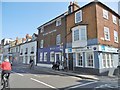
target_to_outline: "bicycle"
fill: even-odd
[[[3,86],[1,90],[6,90],[4,89],[9,88],[9,77],[8,73],[5,73],[3,76],[3,85],[1,86]]]

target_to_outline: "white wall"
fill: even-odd
[[[23,63],[25,63],[25,56],[28,56],[28,59],[27,64],[29,64],[30,56],[33,56],[34,55],[35,57],[34,56],[35,64],[36,64],[36,54],[37,50],[36,51],[37,47],[37,42],[36,41],[32,41],[34,42],[25,43],[21,45],[20,46],[20,52],[21,54],[21,49],[23,49],[23,54],[20,56],[23,56]],[[31,49],[34,45],[34,54],[32,54],[31,53]],[[25,54],[26,50],[27,47],[28,48],[28,52],[29,53]]]

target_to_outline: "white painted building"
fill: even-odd
[[[35,33],[34,35],[33,33],[32,39],[30,41],[26,39],[27,42],[25,42],[21,44],[20,45],[20,61],[21,61],[25,64],[29,64],[30,59],[34,60],[35,66],[36,64],[36,57],[37,53],[36,55],[37,51],[37,41],[35,41],[36,37]]]

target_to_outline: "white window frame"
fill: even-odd
[[[87,40],[87,29],[85,25],[81,25],[81,26],[79,26],[72,29],[72,42],[76,42],[76,41],[86,41]],[[77,33],[78,35],[75,34],[75,31],[79,30],[78,33]],[[75,38],[76,36],[80,36],[78,37],[78,40],[75,40]],[[84,30],[84,34],[82,33],[82,30]],[[83,36],[84,35],[84,36]],[[84,38],[84,39],[83,39]]]
[[[60,26],[61,24],[61,19],[57,19],[56,22],[56,26]]]
[[[110,67],[114,67],[114,60],[113,60],[113,55],[108,53],[104,53],[102,54],[102,66],[103,68],[110,68]],[[104,59],[103,59],[103,54],[105,55],[105,64],[106,66],[104,66]],[[108,56],[108,57],[107,57]],[[113,63],[112,62],[113,62]],[[113,64],[113,65],[112,65]]]
[[[41,28],[40,32],[43,33],[44,31],[44,27],[41,27]]]
[[[50,52],[50,62],[54,62],[55,60],[55,53],[54,52]],[[54,54],[54,58],[53,60],[52,54]]]
[[[56,37],[56,45],[60,45],[61,43],[61,34],[58,34]]]
[[[108,27],[104,27],[104,36],[105,40],[110,41],[110,31]],[[108,38],[107,39],[106,32],[108,34]]]
[[[106,55],[107,54],[103,53],[102,53],[102,67],[105,68],[107,67],[106,56]],[[104,59],[103,58],[103,54],[104,54]],[[104,64],[104,62],[105,62],[105,63]]]
[[[48,52],[44,52],[44,62],[47,62],[47,55],[46,57],[47,53]]]
[[[43,59],[43,53],[40,53],[40,61],[44,60]]]
[[[103,9],[103,18],[108,19],[109,19],[108,12],[107,10]]]
[[[44,40],[41,40],[40,43],[40,48],[43,48],[44,42]]]
[[[82,10],[78,11],[75,13],[75,23],[78,23],[82,21]],[[79,18],[80,16],[80,20],[76,20],[77,18],[78,13],[80,13],[79,16],[80,14]]]
[[[114,30],[114,42],[118,43],[118,32]],[[117,39],[117,40],[116,41],[116,39]]]
[[[81,52],[77,53],[76,54],[76,66],[79,67],[83,67],[83,53]],[[78,65],[78,60],[81,60],[81,59],[78,59],[78,55],[79,53],[82,57],[82,61],[82,65]]]
[[[74,30],[74,34],[72,35],[74,35],[73,40],[74,42],[80,40],[79,35],[79,29],[75,29],[77,30]],[[76,32],[78,33],[75,33]],[[77,35],[76,36],[76,34],[77,34]],[[77,37],[77,38],[76,39],[76,37]]]
[[[117,17],[114,15],[112,15],[113,23],[116,24],[117,24]]]
[[[93,68],[94,68],[94,54],[93,52],[86,52],[85,55],[85,59],[86,63],[85,61],[86,65],[85,63],[86,67]],[[93,56],[93,66],[88,66],[87,53],[92,54]]]

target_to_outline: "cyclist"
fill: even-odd
[[[3,85],[3,78],[4,74],[6,74],[7,72],[8,76],[7,78],[9,78],[11,71],[12,67],[11,69],[11,63],[10,63],[8,58],[5,58],[1,65],[2,72],[1,75],[1,85]]]
[[[30,65],[30,70],[32,68],[34,64],[34,60],[30,59],[30,63],[29,61]]]

